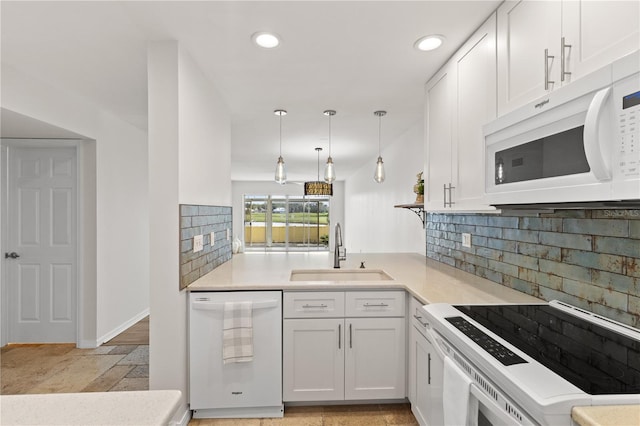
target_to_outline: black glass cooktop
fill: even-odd
[[[576,317],[549,305],[476,305],[454,307],[587,393],[594,395],[607,394],[640,394],[640,342],[583,319]]]

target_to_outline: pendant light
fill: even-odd
[[[331,155],[331,117],[336,114],[336,110],[325,110],[323,114],[329,117],[329,154],[325,168],[324,179],[327,183],[332,183],[336,178],[336,176],[332,158]]]
[[[317,181],[305,182],[304,187],[304,196],[333,196],[333,191],[332,184],[319,180],[320,160],[319,154],[322,149],[321,147],[316,147],[315,149],[317,152]]]
[[[379,120],[379,154],[374,175],[374,180],[378,183],[382,183],[385,179],[385,173],[383,161],[381,155],[381,118],[386,115],[386,111],[374,111],[374,115],[378,116]]]
[[[287,111],[280,109],[274,110],[274,114],[279,116],[280,138],[280,146],[279,157],[277,163],[275,174],[275,181],[280,184],[286,184],[286,173],[284,161],[282,155],[282,116],[286,115]]]

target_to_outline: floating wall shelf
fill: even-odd
[[[425,225],[425,216],[424,205],[422,204],[417,204],[413,203],[415,204],[402,204],[396,205],[393,207],[398,208],[402,208],[410,210],[416,214],[420,219],[424,229]]]

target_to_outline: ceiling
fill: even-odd
[[[339,181],[369,162],[373,173],[378,146],[378,119],[372,112],[382,109],[388,112],[382,120],[382,148],[422,121],[424,84],[489,15],[501,1],[174,1],[45,2],[1,1],[1,62],[43,81],[86,98],[142,129],[147,127],[146,49],[149,41],[178,40],[212,82],[230,110],[232,122],[232,180],[272,180],[278,155],[279,123],[272,110],[282,108],[289,112],[282,120],[282,148],[290,181],[314,178],[317,167],[316,146],[324,148],[320,161],[325,162],[328,147],[329,121],[322,111],[333,108],[338,113],[332,118],[331,149]],[[2,137],[43,137],[43,122],[29,124],[28,118],[17,114],[2,114]],[[273,31],[282,37],[282,45],[270,51],[252,44],[251,35],[259,31]],[[444,45],[436,51],[420,52],[412,47],[417,38],[428,34],[441,34],[446,37]]]

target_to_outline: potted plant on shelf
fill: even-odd
[[[424,185],[423,172],[421,172],[417,174],[417,183],[414,185],[413,190],[417,195],[415,203],[420,204],[424,203]]]

